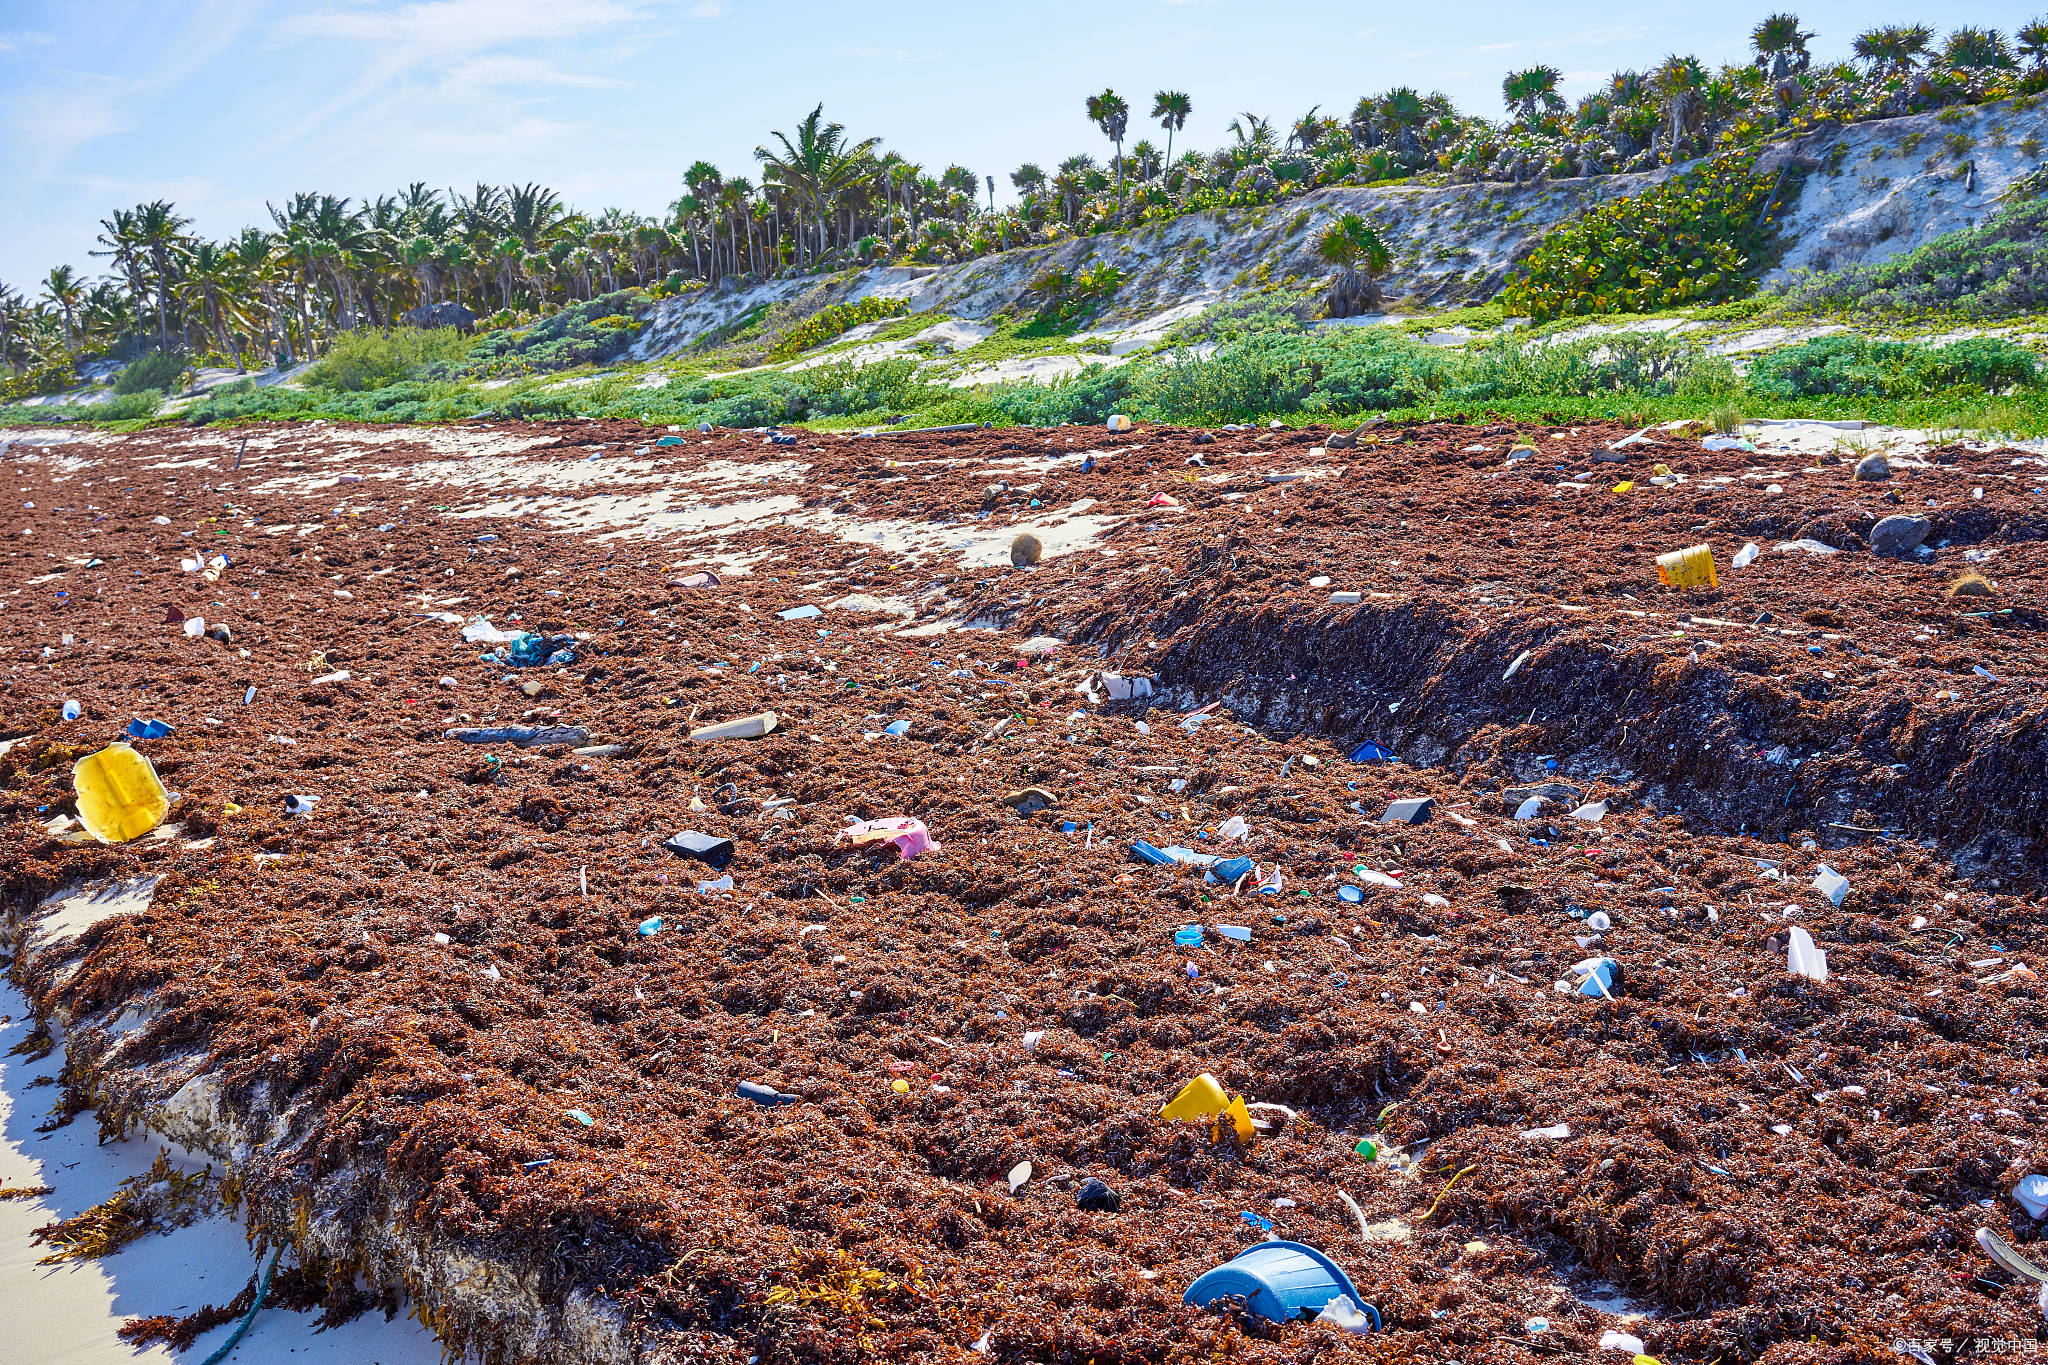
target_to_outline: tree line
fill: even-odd
[[[1818,126],[2031,94],[2048,87],[2048,19],[2013,32],[1963,25],[1940,39],[1928,25],[1884,25],[1856,35],[1844,60],[1819,62],[1796,14],[1773,14],[1751,30],[1751,60],[1712,71],[1696,57],[1674,53],[1647,70],[1622,70],[1572,104],[1560,95],[1561,72],[1540,63],[1505,74],[1500,119],[1460,113],[1446,96],[1403,85],[1363,98],[1343,117],[1314,108],[1285,126],[1248,111],[1231,118],[1221,147],[1173,152],[1194,106],[1187,92],[1159,90],[1142,119],[1160,132],[1131,139],[1135,107],[1110,88],[1088,97],[1083,113],[1108,144],[1106,160],[1084,150],[1046,168],[1029,161],[1008,174],[1015,202],[996,208],[996,180],[954,164],[932,171],[826,118],[821,105],[755,150],[757,180],[696,160],[664,214],[575,211],[537,183],[444,191],[421,183],[369,199],[305,191],[269,208],[270,222],[219,241],[195,234],[171,201],[152,201],[103,218],[93,254],[108,267],[96,280],[60,265],[28,292],[0,283],[0,399],[70,386],[81,360],[154,348],[237,367],[315,356],[337,335],[362,326],[387,327],[419,304],[453,302],[500,326],[629,286],[660,296],[721,283],[888,260],[937,264],[1203,210],[1259,205],[1319,187],[1407,180],[1514,182],[1639,170]]]

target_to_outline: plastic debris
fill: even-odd
[[[799,1103],[802,1096],[780,1092],[767,1084],[756,1082],[741,1082],[737,1087],[738,1096],[765,1107],[784,1106]]]
[[[1239,1137],[1249,1140],[1256,1132],[1242,1096],[1229,1096],[1213,1074],[1202,1073],[1188,1082],[1177,1095],[1159,1110],[1159,1116],[1178,1121],[1209,1122],[1213,1139],[1218,1133],[1221,1119],[1228,1118]]]
[[[1076,1206],[1083,1211],[1116,1213],[1121,1209],[1121,1195],[1098,1178],[1090,1178],[1081,1185],[1076,1195]]]
[[[1583,805],[1571,813],[1571,818],[1588,823],[1598,824],[1608,812],[1608,802],[1604,800]]]
[[[1620,1351],[1639,1356],[1645,1352],[1645,1345],[1639,1337],[1613,1329],[1603,1331],[1598,1343],[1599,1349]]]
[[[125,743],[117,743],[77,761],[72,770],[78,822],[93,839],[108,844],[126,842],[156,829],[169,814],[170,800],[149,759]]]
[[[1716,587],[1718,583],[1710,547],[1702,544],[1658,556],[1655,561],[1660,584],[1679,588]]]
[[[736,849],[732,840],[688,830],[681,830],[663,842],[663,847],[678,855],[705,863],[715,870],[723,869],[730,861]]]
[[[1355,1315],[1366,1320],[1366,1331],[1378,1331],[1381,1320],[1377,1310],[1365,1302],[1344,1271],[1323,1253],[1304,1244],[1282,1240],[1266,1240],[1244,1250],[1227,1263],[1201,1275],[1184,1291],[1183,1302],[1201,1307],[1223,1297],[1241,1298],[1250,1312],[1274,1322],[1287,1322],[1306,1317],[1320,1317],[1338,1298],[1355,1307]],[[1351,1316],[1343,1308],[1338,1311],[1341,1319]]]
[[[1599,957],[1584,960],[1572,966],[1571,975],[1579,995],[1597,999],[1610,998],[1619,993],[1620,966],[1613,958]]]
[[[1131,430],[1132,422],[1128,416],[1121,414],[1113,414],[1108,417],[1106,424],[1106,429],[1111,432],[1123,432]]]
[[[941,846],[930,834],[923,822],[912,817],[894,817],[868,821],[854,820],[836,836],[835,842],[847,842],[857,847],[883,842],[893,845],[906,862],[927,851],[938,851]]]
[[[1393,750],[1376,741],[1369,740],[1357,745],[1348,756],[1352,762],[1369,763],[1394,761],[1396,756]]]
[[[729,873],[724,876],[715,880],[698,881],[697,890],[700,895],[710,895],[722,892],[729,892],[733,890],[735,885],[733,877]]]
[[[786,621],[793,621],[819,618],[822,614],[822,610],[816,605],[806,604],[775,613],[778,619]]]
[[[1010,1193],[1014,1195],[1023,1185],[1029,1181],[1033,1173],[1033,1167],[1030,1161],[1026,1160],[1019,1163],[1010,1170],[1007,1177]]]
[[[479,616],[472,619],[464,625],[461,633],[464,641],[470,643],[507,644],[517,640],[523,632],[501,630],[484,617]]]
[[[1741,569],[1746,567],[1757,559],[1761,552],[1759,546],[1753,542],[1749,542],[1736,552],[1731,561],[1731,567],[1735,569]]]
[[[1813,888],[1835,905],[1840,906],[1849,892],[1850,886],[1849,880],[1825,864],[1821,864],[1818,868],[1811,884]]]
[[[1382,818],[1381,823],[1419,824],[1428,820],[1434,811],[1433,798],[1422,797],[1399,800],[1391,803]]]
[[[295,794],[286,796],[285,806],[288,814],[297,817],[310,817],[320,797],[313,795],[303,795]]]
[[[70,721],[78,719],[82,713],[82,707],[78,701],[68,699],[62,704],[61,714],[63,720]]]
[[[1237,857],[1217,862],[1210,874],[1218,883],[1233,884],[1245,877],[1255,875],[1257,871],[1257,864],[1247,857]]]
[[[1182,927],[1174,933],[1174,944],[1178,947],[1199,947],[1204,941],[1204,931],[1199,924],[1191,924]]]
[[[566,1117],[575,1121],[582,1126],[586,1128],[594,1127],[595,1122],[594,1118],[582,1109],[571,1109],[566,1111]]]
[[[1822,984],[1829,978],[1826,953],[1818,947],[1806,929],[1795,925],[1789,930],[1788,969],[1792,974],[1805,977]]]
[[[1236,942],[1251,942],[1253,935],[1250,927],[1222,924],[1217,924],[1213,926],[1221,937]]]
[[[2039,1219],[2048,1217],[2048,1175],[2029,1174],[2018,1182],[2013,1191],[2013,1197],[2030,1216]]]
[[[1549,1126],[1529,1129],[1522,1132],[1522,1138],[1533,1140],[1563,1140],[1571,1137],[1571,1129],[1568,1123],[1559,1123]]]
[[[450,729],[443,734],[445,738],[471,744],[508,744],[516,747],[583,746],[589,743],[589,732],[581,727],[559,726],[540,727],[515,725],[510,726]]]
[[[779,720],[775,712],[767,711],[724,722],[696,728],[691,731],[689,737],[692,742],[704,742],[721,740],[763,737],[776,729]]]
[[[1522,802],[1515,812],[1514,819],[1518,821],[1529,821],[1534,819],[1546,802],[1546,798],[1539,796],[1531,796]]]
[[[175,733],[175,728],[167,723],[157,719],[143,719],[138,717],[131,719],[123,731],[126,736],[133,739],[156,739],[165,738]]]
[[[1248,826],[1242,816],[1232,815],[1224,821],[1217,831],[1217,838],[1224,842],[1230,842],[1246,838],[1248,834]]]
[[[652,916],[638,924],[638,933],[644,937],[652,937],[658,934],[665,924],[661,916]]]
[[[1503,674],[1503,681],[1511,679],[1516,675],[1532,656],[1533,651],[1524,650],[1513,660]]]

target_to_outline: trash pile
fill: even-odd
[[[574,515],[467,518],[562,496],[547,471],[648,436],[627,423],[570,422],[403,436],[350,456],[387,474],[338,490],[282,471],[228,471],[234,444],[200,428],[108,437],[64,467],[8,459],[34,511],[1,607],[0,856],[17,930],[57,887],[151,875],[157,901],[53,947],[0,943],[38,1008],[70,1010],[75,1098],[147,1115],[203,1072],[246,1131],[279,1135],[235,1164],[250,1210],[279,1236],[307,1218],[350,1278],[418,1288],[451,1350],[513,1358],[513,1308],[413,1272],[445,1251],[553,1303],[597,1303],[664,1359],[1298,1360],[1314,1356],[1465,1361],[1951,1358],[1941,1340],[2043,1341],[2048,1155],[2041,1133],[2044,656],[2035,586],[2048,566],[2048,465],[2030,453],[1954,447],[1868,475],[1644,431],[1438,424],[1358,431],[1073,429],[813,436],[769,452],[757,433],[689,432],[641,457],[678,476],[710,459],[792,461],[858,531],[785,524],[595,536]],[[454,440],[516,442],[541,472],[479,490],[452,480]],[[971,530],[983,562],[876,541],[881,516]],[[1036,500],[1102,516],[1095,539],[1017,538]],[[1878,553],[1872,533],[1895,505],[1931,523],[1912,550]],[[400,1233],[351,1223],[366,1207],[410,1210]],[[1949,591],[1967,563],[1991,595]]]

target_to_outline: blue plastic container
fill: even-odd
[[[1364,763],[1387,762],[1395,760],[1396,756],[1391,749],[1375,741],[1365,741],[1351,751],[1349,756],[1352,762]]]
[[[1340,1294],[1350,1297],[1370,1319],[1376,1331],[1381,1326],[1377,1309],[1366,1303],[1343,1270],[1320,1251],[1293,1241],[1273,1240],[1252,1245],[1229,1262],[1203,1274],[1190,1285],[1183,1295],[1184,1302],[1200,1307],[1225,1296],[1242,1296],[1251,1312],[1273,1321],[1282,1322],[1318,1315],[1329,1302]]]

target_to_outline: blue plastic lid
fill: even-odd
[[[1381,1325],[1378,1311],[1364,1300],[1341,1267],[1317,1249],[1293,1241],[1271,1240],[1250,1246],[1231,1261],[1198,1277],[1184,1293],[1183,1301],[1200,1307],[1224,1296],[1242,1296],[1250,1310],[1270,1320],[1282,1322],[1317,1314],[1338,1294],[1349,1296],[1371,1319],[1376,1330]]]

